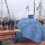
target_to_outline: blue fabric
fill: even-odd
[[[16,35],[14,39],[13,40],[14,43],[21,41],[26,41],[30,39],[23,37],[22,33],[21,32],[19,33],[20,32],[16,33]]]
[[[28,38],[27,39],[29,39],[37,43],[40,43],[40,42],[45,41],[45,30],[44,27],[42,26],[42,24],[37,21],[33,19],[23,19],[18,23],[18,27],[21,30],[21,33],[22,35],[21,35],[17,33],[18,38],[17,39],[19,38],[19,40],[22,40],[23,38],[22,37]],[[20,36],[19,35],[20,35]],[[20,38],[21,37],[21,38]]]

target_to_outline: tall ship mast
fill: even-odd
[[[2,0],[1,1],[1,13],[0,17],[2,17]]]
[[[35,0],[34,1],[34,16],[35,14]]]
[[[41,22],[42,18],[42,13],[41,15],[42,11],[42,1],[40,1],[39,6],[39,19]]]
[[[7,0],[5,0],[6,7],[8,12],[9,17],[11,17],[10,12],[8,7]]]
[[[41,22],[43,25],[44,21],[43,14],[44,16],[43,12],[44,14],[43,10],[44,12],[42,4],[42,0],[40,0],[39,5],[37,10],[39,14],[38,18],[37,16],[38,19],[37,20]]]
[[[33,15],[31,14],[29,14],[30,12],[30,4],[29,2],[26,8],[28,11],[28,18],[29,17],[34,18],[35,12],[35,0],[33,2],[34,7],[33,5]],[[29,1],[30,3],[30,0]]]
[[[3,19],[2,14],[3,16],[3,10],[2,6],[3,4],[2,0],[1,1],[1,8],[0,19],[0,24],[1,24]]]

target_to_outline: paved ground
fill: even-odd
[[[11,40],[7,41],[3,41],[2,44],[3,45],[8,45],[13,44],[13,41]]]

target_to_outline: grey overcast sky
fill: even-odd
[[[31,15],[34,14],[33,10],[34,10],[33,6],[34,8],[34,0],[7,0],[8,6],[10,11],[11,17],[13,14],[15,18],[19,18],[20,19],[21,18],[29,16],[28,15],[28,13],[26,9],[25,9],[28,4],[29,4],[30,8],[29,6],[30,10],[30,12],[29,12]],[[2,0],[2,11],[3,9],[2,13],[3,11],[3,16],[7,16],[8,15],[7,10],[5,3],[5,0]],[[36,8],[39,4],[40,0],[35,0],[36,6]],[[1,0],[0,1],[0,13],[1,11]]]

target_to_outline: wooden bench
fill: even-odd
[[[10,44],[13,45],[38,45],[38,44],[31,41],[27,41],[29,42],[21,42],[14,44]]]
[[[17,32],[20,32],[20,30],[16,29],[14,30],[4,30],[0,31],[0,44],[2,45],[2,41],[10,40],[14,38],[14,34]]]
[[[31,42],[24,42],[22,43],[11,44],[14,45],[45,45],[45,42],[40,42],[42,43],[38,44]]]
[[[42,42],[38,45],[45,45],[45,40],[44,42]]]

